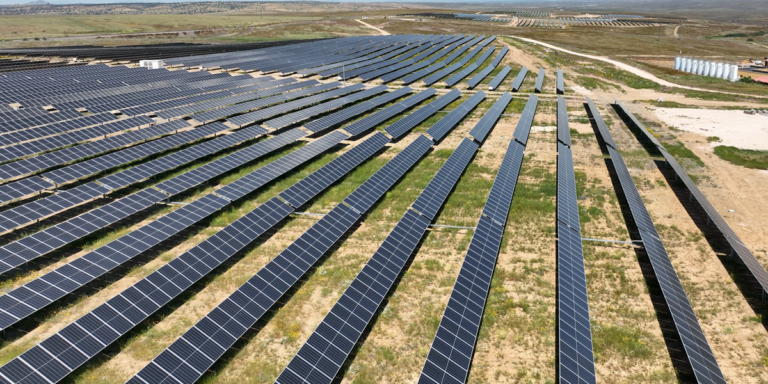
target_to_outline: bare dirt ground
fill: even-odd
[[[359,19],[356,19],[357,22],[369,28],[377,31],[381,35],[391,35],[390,33],[378,27],[376,27],[365,22]]]
[[[721,142],[711,144],[734,146],[741,149],[768,150],[768,116],[758,115],[748,115],[739,110],[717,110],[674,108],[657,108],[653,111],[657,117],[666,124],[685,131],[697,133],[704,136],[715,136],[720,138]]]

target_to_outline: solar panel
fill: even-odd
[[[175,195],[194,187],[223,174],[274,151],[296,142],[299,139],[306,136],[306,133],[298,129],[292,129],[275,136],[242,149],[236,152],[201,166],[158,184],[154,187],[170,195]]]
[[[289,188],[279,194],[282,199],[295,208],[300,207],[308,202],[312,196],[316,196],[319,192],[327,188],[332,184],[348,173],[355,167],[384,147],[390,140],[387,136],[379,132],[335,159],[320,169],[314,172]]]
[[[40,177],[29,177],[31,178],[24,179],[0,186],[0,204],[4,204],[12,201],[47,189],[53,187],[51,183]]]
[[[510,93],[505,92],[493,105],[473,128],[469,133],[469,136],[480,143],[482,143],[498,121],[501,115],[511,101],[513,97]]]
[[[513,135],[515,139],[519,141],[523,144],[527,144],[527,141],[531,126],[535,117],[536,112],[539,99],[536,95],[531,94],[527,102],[521,115]]]
[[[511,71],[511,67],[507,65],[490,81],[489,86],[489,90],[493,91],[493,90],[498,88],[499,86],[508,75]]]
[[[764,291],[768,290],[768,273],[762,265],[747,247],[743,243],[737,235],[706,197],[672,155],[668,153],[661,143],[649,132],[621,102],[617,100],[616,103],[620,112],[629,118],[636,127],[651,141],[656,144],[662,154],[667,162],[673,169],[678,177],[687,187],[693,199],[695,199],[706,213],[709,219],[720,231],[735,253],[746,266],[752,275],[761,286]]]
[[[468,50],[474,45],[481,41],[482,37],[477,38],[473,40],[474,36],[471,35],[458,42],[458,44],[465,44],[443,60],[402,78],[401,80],[406,84],[410,84],[415,81],[436,71],[444,67]]]
[[[699,382],[720,383],[726,382],[719,367],[685,292],[651,218],[621,155],[614,149],[615,145],[594,104],[591,100],[587,99],[593,117],[597,121],[601,122],[605,129],[599,129],[605,142],[614,144],[607,147],[617,175],[631,212],[634,221],[639,230],[645,251],[649,258],[663,295],[695,376]]]
[[[426,131],[427,134],[434,138],[435,141],[439,141],[446,136],[449,131],[461,120],[469,114],[486,96],[483,91],[478,91],[436,123]]]
[[[523,158],[525,146],[516,140],[511,140],[507,148],[506,153],[496,177],[483,210],[483,214],[493,220],[500,225],[506,222],[509,210]]]
[[[409,258],[429,225],[430,220],[409,209],[376,252],[353,281],[313,333],[276,380],[279,384],[310,382],[315,383],[332,382],[340,368],[354,347],[387,293]]]
[[[457,99],[461,97],[462,93],[458,89],[454,89],[440,97],[431,103],[425,106],[392,124],[384,130],[394,138],[398,138],[400,137],[431,116]],[[431,88],[421,92],[432,91],[429,93],[433,94],[437,92]]]
[[[434,89],[429,88],[421,92],[386,108],[380,111],[378,111],[343,128],[343,130],[353,136],[358,136],[371,129],[376,127],[391,118],[403,112],[437,93]]]
[[[454,85],[460,81],[480,67],[485,60],[495,51],[496,47],[491,47],[482,54],[476,61],[465,68],[461,70],[461,71],[445,80],[444,82],[446,86],[450,87]]]
[[[134,146],[102,156],[63,167],[43,174],[44,177],[60,185],[119,166],[128,164],[137,160],[183,145],[217,134],[230,128],[221,124],[209,124],[193,129]],[[186,124],[185,120],[177,120],[170,123],[180,122]]]
[[[588,109],[588,111],[592,119],[594,119],[596,125],[604,141],[608,146],[618,149],[618,147],[611,136],[607,126],[600,114],[599,110],[592,100],[588,97],[586,97]]]
[[[556,90],[557,94],[561,94],[560,95],[564,94],[564,90],[565,88],[564,84],[563,73],[561,69],[557,69]]]
[[[333,126],[344,122],[350,119],[373,109],[379,106],[390,102],[412,92],[412,88],[404,87],[385,94],[368,101],[355,105],[319,119],[314,120],[308,123],[304,124],[304,127],[314,133],[317,133]],[[437,92],[433,90],[429,89],[421,92],[427,97]]]
[[[143,210],[168,197],[151,187],[138,192],[46,229],[28,237],[8,244],[0,248],[0,273],[6,272],[42,255],[74,241],[125,218],[135,213]]]
[[[376,87],[360,91],[347,96],[332,100],[319,104],[291,113],[268,120],[263,123],[263,126],[273,130],[281,129],[293,124],[295,124],[320,114],[327,113],[334,110],[386,91],[389,87],[381,85]]]
[[[512,83],[512,91],[514,92],[518,92],[524,81],[528,73],[528,69],[524,65]]]
[[[233,201],[238,199],[250,193],[260,187],[273,180],[280,175],[284,174],[314,157],[328,150],[349,137],[340,131],[334,131],[311,143],[276,160],[217,190],[217,194]]]
[[[540,69],[537,76],[534,87],[534,91],[538,93],[541,93],[543,87],[543,83],[545,78],[545,72],[544,68],[540,68]]]
[[[118,148],[137,143],[189,127],[190,125],[183,119],[164,123],[114,136],[108,137],[100,140],[58,150],[41,155],[7,164],[0,165],[0,178],[7,179],[14,178],[96,155]]]
[[[144,380],[155,381],[170,377],[194,381],[230,348],[233,342],[267,312],[281,296],[297,282],[362,216],[360,211],[340,203],[212,311],[207,316],[178,339],[137,374],[129,383],[140,383]],[[366,189],[366,196],[375,203],[431,146],[432,141],[422,136],[423,141],[416,141],[397,155],[354,192]],[[204,347],[207,343],[214,343],[218,348]],[[217,333],[222,333],[234,338],[222,336]]]
[[[222,198],[209,194],[170,213],[93,251],[42,276],[0,297],[0,329],[5,329],[42,308],[106,274],[142,253],[173,236],[225,206],[229,202]]]
[[[467,251],[466,256],[429,352],[419,379],[419,383],[464,383],[470,366],[483,312],[504,230],[504,226],[493,223],[489,218],[481,216]]]
[[[567,109],[567,105],[566,101],[563,97],[558,95],[557,102],[557,132],[558,140],[569,148],[571,146],[570,131],[568,119]]]
[[[175,168],[228,148],[234,145],[265,135],[268,131],[260,126],[253,126],[185,149],[127,169],[123,171],[101,178],[97,181],[113,189],[121,188]]]
[[[39,344],[23,353],[0,368],[0,374],[15,382],[56,382],[93,357],[125,333],[157,310],[245,246],[289,215],[292,210],[277,198],[273,198],[268,201],[154,272]]]

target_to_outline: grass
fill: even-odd
[[[592,323],[593,345],[596,363],[598,363],[608,355],[612,355],[616,354],[626,359],[641,359],[646,360],[651,359],[654,355],[653,349],[649,347],[647,339],[653,337],[649,334],[641,330],[627,326],[620,326],[596,324]]]
[[[666,142],[664,146],[668,153],[672,154],[677,159],[687,159],[699,166],[704,166],[704,162],[695,154],[682,143],[676,140],[672,143]]]
[[[768,169],[768,151],[741,149],[731,146],[716,146],[714,149],[714,153],[721,158],[733,164],[748,168],[765,170]]]

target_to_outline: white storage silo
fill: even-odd
[[[685,61],[685,67],[684,71],[686,72],[690,72],[691,71],[692,61],[690,58],[686,58]]]
[[[704,76],[708,76],[711,67],[711,63],[710,61],[706,61],[704,64],[702,73],[700,73]]]
[[[691,68],[691,72],[692,74],[696,74],[697,73],[700,61],[698,60],[693,60],[692,66]]]
[[[723,64],[721,63],[717,63],[717,66],[715,76],[717,78],[722,78],[723,68]]]
[[[728,64],[724,64],[723,67],[723,71],[722,76],[721,78],[726,80],[730,79],[730,74],[731,66]]]
[[[713,77],[715,77],[717,68],[717,63],[713,62],[710,64],[710,68],[708,76]]]
[[[738,69],[738,65],[731,65],[730,80],[731,82],[735,82],[739,80]]]
[[[676,70],[680,70],[681,62],[682,60],[679,56],[675,58],[674,65],[674,69]]]
[[[699,63],[697,74],[698,75],[703,75],[706,62],[702,60]]]

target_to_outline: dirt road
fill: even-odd
[[[375,30],[379,32],[380,35],[391,35],[390,33],[384,30],[369,24],[359,19],[354,20],[362,24],[367,27]]]
[[[509,37],[530,43],[539,45],[573,55],[603,62],[609,63],[621,69],[643,78],[657,83],[662,86],[679,88],[697,91],[709,92],[713,92],[712,90],[686,86],[672,83],[668,81],[661,79],[646,71],[606,57],[601,56],[597,56],[579,53],[558,47],[554,45],[527,38],[509,35],[505,35],[504,37]],[[765,98],[767,96],[759,96],[751,94],[746,94],[716,91],[717,93],[751,97]]]

